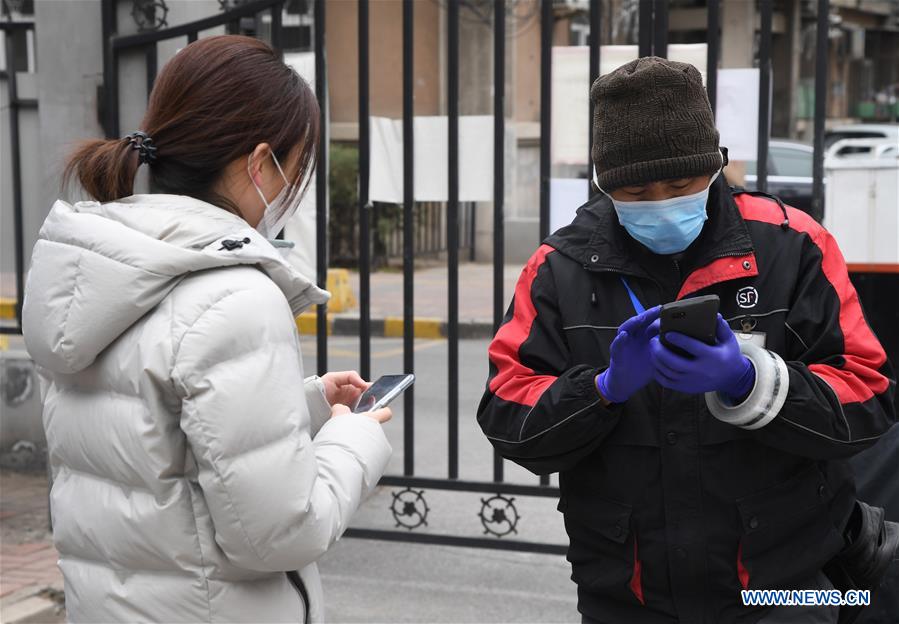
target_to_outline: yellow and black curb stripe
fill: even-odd
[[[16,300],[11,298],[0,298],[0,320],[5,321],[16,321]],[[5,351],[9,350],[9,339],[8,335],[0,334],[0,351]]]
[[[447,338],[449,334],[447,323],[440,319],[417,317],[413,319],[413,337],[423,339],[438,339]],[[371,319],[371,336],[376,337],[404,337],[404,317],[390,317]],[[328,335],[359,336],[359,318],[328,315],[326,326]],[[492,338],[493,334],[492,324],[484,322],[467,322],[459,324],[459,338],[465,339],[482,338]],[[307,311],[296,318],[297,329],[301,335],[317,335],[317,313]]]
[[[448,324],[441,319],[417,317],[413,319],[414,338],[429,339],[439,339],[448,337]],[[389,316],[384,318],[371,320],[371,336],[376,337],[404,337],[404,319],[399,316]],[[329,314],[326,323],[327,335],[359,335],[359,318]],[[464,322],[459,324],[459,338],[492,338],[493,334],[492,324],[484,322]],[[302,335],[315,335],[317,331],[317,313],[307,311],[296,318],[297,330]],[[3,298],[0,301],[0,319],[14,321],[16,317],[16,300]]]
[[[0,319],[5,320],[16,320],[16,300],[11,298],[0,298]]]

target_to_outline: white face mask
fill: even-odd
[[[300,195],[296,194],[293,205],[286,204],[293,186],[286,177],[280,164],[273,151],[270,150],[271,155],[280,174],[285,183],[282,189],[270,204],[253,178],[251,170],[252,153],[248,158],[247,170],[254,187],[265,205],[265,209],[263,215],[255,229],[261,233],[264,237],[274,239],[283,229],[288,220],[294,215],[299,206]]]

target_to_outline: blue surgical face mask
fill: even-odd
[[[620,223],[632,237],[657,254],[664,255],[679,253],[687,249],[698,237],[707,218],[706,205],[711,185],[720,173],[720,169],[712,178],[708,186],[703,190],[694,194],[653,201],[620,201],[613,198],[607,193],[612,201]],[[594,170],[594,181],[599,188]]]

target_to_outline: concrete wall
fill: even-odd
[[[66,157],[77,143],[84,138],[102,136],[97,109],[98,88],[102,83],[102,51],[101,2],[97,0],[43,0],[35,4],[36,41],[38,65],[37,78],[40,125],[40,151],[42,180],[32,180],[41,194],[40,201],[30,208],[30,216],[36,225],[40,224],[54,201],[59,197],[60,174]],[[30,256],[30,251],[36,238],[37,228],[27,228],[26,233],[26,256]]]

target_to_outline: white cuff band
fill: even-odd
[[[750,342],[740,341],[741,352],[749,359],[755,369],[756,377],[754,385],[750,393],[744,401],[737,405],[730,405],[718,392],[710,392],[705,395],[707,405],[713,416],[722,421],[746,429],[759,429],[765,426],[775,418],[785,403],[789,387],[789,371],[783,359],[775,353],[761,348]]]
[[[304,387],[306,400],[310,423],[310,437],[314,438],[323,425],[329,420],[331,413],[331,407],[326,398],[324,384],[319,376],[314,375],[304,379]]]

